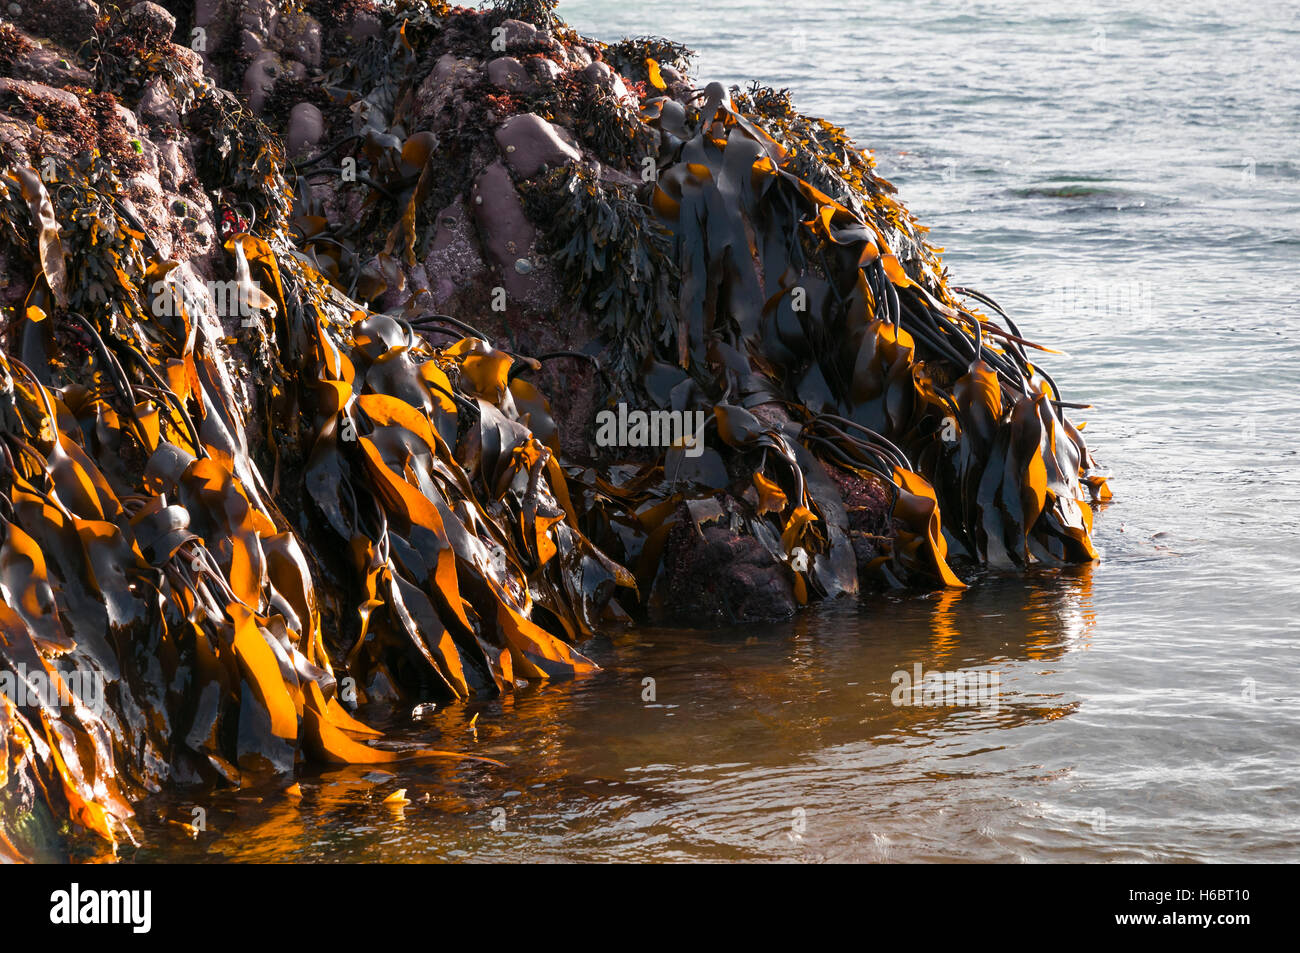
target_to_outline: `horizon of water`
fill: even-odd
[[[722,1],[704,5],[565,0],[558,12],[583,33],[607,41],[638,34],[663,34],[696,49],[695,80],[791,87],[797,107],[848,128],[944,252],[954,281],[994,296],[1028,335],[1069,352],[1046,363],[1068,400],[1089,402],[1087,437],[1100,462],[1112,470],[1115,499],[1095,521],[1103,559],[1093,567],[986,575],[967,592],[885,595],[813,608],[788,623],[704,631],[641,629],[597,639],[588,646],[602,673],[440,713],[417,726],[392,724],[397,735],[502,759],[506,769],[448,764],[379,771],[361,768],[303,774],[301,801],[252,790],[204,798],[207,830],[191,840],[165,819],[191,821],[183,792],[151,803],[140,814],[150,842],[134,859],[327,860],[1296,861],[1300,842],[1300,588],[1294,573],[1300,550],[1300,344],[1300,13],[1288,4],[1070,4]],[[900,707],[890,703],[897,675],[920,663],[926,671],[998,671],[998,706]],[[381,803],[400,786],[412,802],[399,809]]]

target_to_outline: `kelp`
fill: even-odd
[[[32,265],[32,285],[0,365],[0,573],[3,668],[10,672],[89,675],[103,681],[106,705],[93,712],[63,689],[52,702],[4,699],[2,737],[13,747],[11,809],[20,814],[38,804],[111,842],[132,838],[130,802],[168,782],[227,781],[290,768],[301,758],[355,763],[462,754],[383,748],[341,705],[308,551],[280,508],[244,436],[244,410],[223,361],[221,328],[123,210],[114,171],[94,156],[91,170],[60,166],[54,201],[35,168],[9,168],[0,179],[6,221]],[[414,697],[456,698],[594,667],[533,619],[542,616],[569,640],[593,633],[617,586],[633,586],[631,575],[593,548],[557,501],[554,453],[516,420],[515,393],[534,416],[546,405],[526,381],[509,381],[511,359],[474,338],[437,353],[390,317],[340,309],[324,278],[299,257],[279,224],[291,202],[278,151],[234,100],[215,95],[201,118],[215,149],[207,174],[249,199],[264,238],[238,231],[224,243],[241,297],[265,329],[271,411],[293,409],[269,448],[278,465],[302,445],[304,485],[329,530],[340,534],[363,592],[356,643],[341,656],[365,686],[427,684]]]
[[[784,90],[705,88],[686,104],[671,98],[662,67],[688,68],[688,49],[648,37],[595,48],[644,90],[638,109],[566,72],[518,102],[573,130],[591,157],[514,184],[570,305],[592,316],[600,348],[527,354],[476,329],[476,316],[435,314],[406,280],[432,211],[467,193],[496,104],[479,109],[455,142],[412,127],[414,86],[447,43],[486,42],[490,25],[517,16],[567,38],[550,2],[509,2],[486,14],[405,2],[387,15],[384,35],[324,73],[330,102],[350,104],[356,129],[293,168],[274,135],[238,97],[205,81],[175,90],[222,238],[210,265],[235,288],[240,314],[221,313],[190,263],[166,258],[124,199],[128,157],[95,150],[57,162],[50,186],[32,156],[0,165],[0,249],[24,282],[21,305],[7,310],[0,385],[0,673],[39,673],[59,689],[52,698],[0,699],[0,782],[10,818],[42,811],[110,844],[134,838],[131,803],[169,783],[248,783],[300,764],[473,757],[472,753],[394,747],[351,714],[356,702],[446,703],[595,670],[578,645],[600,629],[674,607],[683,546],[712,532],[743,538],[775,568],[796,604],[857,592],[862,581],[959,588],[972,567],[1092,560],[1091,507],[1110,493],[1052,379],[1029,358],[1037,348],[988,296],[949,285],[935,248],[841,128],[798,114]],[[605,408],[621,403],[705,416],[703,443],[565,456],[561,422],[537,383],[548,362],[578,358]],[[157,36],[125,36],[110,24],[94,50],[97,80],[133,97],[160,65]],[[361,215],[333,221],[311,185],[354,159]],[[67,687],[87,675],[104,684],[103,705],[91,709]],[[28,848],[0,821],[0,858],[21,858]],[[404,302],[384,313],[377,302],[398,290]]]
[[[683,73],[688,72],[696,52],[683,44],[658,36],[637,36],[623,39],[604,48],[603,53],[613,67],[621,74],[636,82],[647,83],[658,88],[659,84],[653,82],[650,75],[650,60],[658,67],[669,66]]]
[[[904,451],[888,461],[844,446],[860,442],[840,426],[831,434],[804,429],[804,441],[821,459],[893,484],[896,512],[922,539],[930,575],[949,586],[957,582],[945,562],[948,546],[979,563],[1028,565],[1032,558],[1065,562],[1092,559],[1089,502],[1105,497],[1105,486],[1078,431],[1064,418],[1055,385],[1029,361],[1024,338],[963,304],[938,270],[937,259],[862,153],[850,152],[840,129],[792,115],[787,97],[756,89],[741,101],[756,111],[748,117],[717,83],[707,89],[696,134],[683,142],[659,177],[651,205],[673,227],[682,288],[675,332],[678,364],[692,374],[706,400],[717,400],[719,384],[710,349],[727,343],[736,384],[754,405],[771,401],[773,391],[821,419],[834,414],[869,441]],[[940,493],[959,517],[938,526]],[[664,111],[652,100],[644,106],[652,124],[663,124]]]
[[[638,198],[632,186],[603,180],[588,166],[558,167],[521,186],[521,197],[530,220],[544,223],[543,252],[550,257],[565,280],[565,293],[598,317],[602,331],[619,344],[613,368],[624,386],[635,380],[644,357],[652,352],[668,317],[676,308],[678,270],[671,254],[671,234]]]
[[[185,308],[131,312],[102,303],[94,320],[68,310],[53,313],[95,341],[83,383],[49,386],[12,353],[2,358],[4,404],[0,587],[5,593],[4,660],[9,669],[89,672],[102,679],[109,693],[105,711],[6,708],[6,716],[46,796],[71,819],[110,840],[128,835],[129,800],[166,782],[290,768],[300,756],[348,763],[453,754],[373,748],[358,740],[374,734],[341,709],[308,558],[237,438],[239,406],[213,366],[215,342]],[[538,401],[525,381],[508,382],[510,359],[471,338],[437,354],[392,318],[356,311],[339,327],[321,310],[323,281],[291,256],[281,264],[268,241],[240,233],[226,243],[243,285],[258,268],[270,293],[249,300],[275,317],[299,381],[310,368],[315,439],[305,471],[307,491],[347,546],[365,590],[360,634],[347,656],[351,669],[370,684],[390,667],[425,664],[425,678],[439,680],[438,698],[512,688],[521,680],[591,670],[592,664],[530,619],[537,599],[572,639],[592,632],[612,588],[632,581],[570,526],[548,483],[557,475],[551,452],[514,418],[513,391]],[[36,210],[49,204],[32,170],[20,170],[0,188],[19,190]],[[472,421],[478,433],[467,461],[453,454],[461,420]],[[39,257],[33,295],[50,295],[51,263]],[[353,344],[343,350],[333,338],[346,330]],[[129,238],[129,226],[116,221],[117,239]],[[32,305],[22,327],[38,322]],[[135,343],[152,337],[148,355]],[[89,766],[77,751],[96,753]]]

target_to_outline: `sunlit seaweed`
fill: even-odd
[[[6,310],[0,388],[0,673],[39,672],[61,688],[57,698],[17,704],[0,692],[0,860],[24,857],[45,818],[112,843],[134,839],[131,804],[167,783],[241,783],[309,760],[360,763],[464,753],[392,748],[348,712],[355,700],[452,701],[594,669],[575,646],[599,628],[665,606],[688,566],[677,548],[712,529],[740,534],[779,569],[796,603],[858,591],[860,579],[959,588],[961,566],[1092,560],[1091,504],[1109,493],[1052,380],[1028,358],[1034,346],[989,297],[949,285],[935,248],[841,128],[798,114],[784,90],[704,88],[688,105],[670,99],[660,64],[685,72],[690,50],[645,37],[602,48],[630,82],[646,84],[640,107],[581,83],[573,71],[529,96],[483,101],[455,143],[407,127],[428,46],[480,43],[507,16],[570,35],[547,0],[509,2],[486,14],[404,2],[386,13],[385,35],[326,71],[320,103],[368,102],[356,130],[294,169],[272,131],[236,96],[168,65],[163,36],[129,33],[109,17],[90,53],[98,90],[81,96],[86,115],[48,116],[65,138],[87,121],[102,147],[42,169],[43,141],[34,138],[25,157],[0,156],[0,250],[25,278],[22,303]],[[401,284],[428,215],[469,188],[473,151],[505,112],[525,106],[569,128],[618,178],[584,160],[516,184],[569,299],[593,316],[609,359],[567,351],[525,355],[454,316],[430,313],[417,295],[387,314],[366,306]],[[165,259],[122,197],[132,158],[111,130],[113,94],[132,100],[151,75],[172,83],[222,230],[218,261],[249,313],[220,315],[187,264]],[[549,403],[530,378],[552,360],[582,361],[605,398],[706,413],[706,445],[565,460]],[[332,223],[310,196],[311,176],[358,159],[359,220]],[[74,675],[100,678],[106,704],[92,711],[65,688]],[[0,29],[0,56],[20,56],[24,43]],[[868,517],[844,489],[888,508]],[[872,557],[864,562],[852,534],[871,536]]]

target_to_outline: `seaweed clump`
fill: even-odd
[[[688,46],[662,37],[646,35],[628,38],[606,46],[603,51],[604,58],[620,73],[638,82],[650,83],[648,60],[653,60],[658,67],[668,66],[684,74],[690,71],[696,52]]]
[[[0,21],[0,73],[9,73],[19,59],[34,48],[33,44],[19,31],[10,23]]]
[[[556,11],[558,7],[558,0],[490,0],[490,9],[500,19],[515,19],[547,30],[561,25],[561,21]]]
[[[565,295],[598,317],[599,329],[620,346],[613,364],[618,379],[626,385],[637,379],[643,358],[671,336],[677,291],[671,234],[638,197],[633,186],[603,180],[589,167],[582,164],[554,169],[525,184],[521,190],[525,210],[531,220],[545,223],[542,249],[555,263],[563,279]]]
[[[204,71],[246,57],[242,47],[213,47],[209,64],[169,40],[175,22],[148,2],[107,18],[83,44],[95,88],[0,101],[7,146],[0,158],[0,591],[0,677],[36,673],[54,693],[0,693],[0,857],[31,856],[37,814],[65,823],[66,849],[88,834],[111,849],[136,837],[131,805],[171,783],[245,784],[291,772],[300,764],[471,757],[472,753],[391,747],[353,714],[360,702],[451,703],[594,670],[581,641],[635,617],[768,618],[869,585],[961,587],[975,568],[1091,561],[1091,508],[1110,492],[1035,345],[988,296],[949,284],[935,248],[842,128],[797,113],[785,91],[687,83],[685,48],[646,37],[609,47],[576,38],[547,3],[511,2],[483,12],[416,3],[342,5],[329,31],[379,24],[353,56],[292,72],[268,98],[221,89]],[[657,438],[590,443],[597,412],[628,403],[647,410]],[[331,101],[291,165],[270,120]],[[135,109],[177,121],[142,125],[138,150],[112,133]],[[72,685],[101,684],[103,705],[79,703]],[[672,413],[700,415],[699,433],[673,432]],[[519,39],[516,49],[493,49],[496,26]],[[82,136],[102,138],[102,151],[76,148]]]

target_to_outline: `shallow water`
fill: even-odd
[[[787,624],[705,632],[640,630],[590,645],[603,673],[475,707],[450,709],[398,735],[497,757],[508,767],[427,765],[390,774],[362,769],[303,775],[301,802],[267,790],[202,798],[207,830],[194,839],[160,819],[192,820],[192,802],[182,793],[141,809],[149,843],[134,859],[686,860],[711,859],[1041,861],[1300,860],[1300,583],[1300,457],[1300,13],[1289,3],[1098,5],[1084,16],[1071,4],[731,1],[705,4],[564,0],[560,12],[582,32],[607,40],[644,33],[665,34],[697,49],[696,78],[792,87],[799,107],[848,127],[942,247],[954,280],[993,295],[1029,335],[1070,352],[1046,364],[1071,399],[1094,403],[1087,433],[1117,495],[1095,526],[1104,557],[1094,568],[985,578],[967,592],[885,597],[813,609]],[[893,706],[891,677],[920,663],[926,671],[997,670],[999,706]],[[399,810],[381,802],[400,786],[413,801]]]

